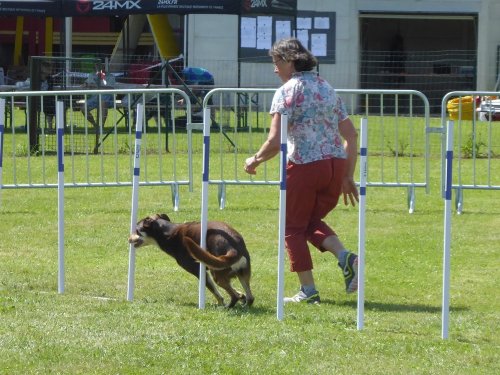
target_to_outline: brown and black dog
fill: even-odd
[[[190,273],[199,278],[199,262],[204,263],[209,270],[212,278],[207,273],[206,284],[207,288],[212,292],[220,305],[224,304],[223,297],[217,289],[213,281],[227,292],[232,300],[225,307],[232,307],[240,300],[245,306],[251,306],[254,300],[250,287],[250,278],[251,274],[250,257],[243,238],[234,228],[223,222],[209,221],[207,225],[206,251],[199,246],[201,226],[199,222],[173,223],[166,214],[155,214],[140,220],[137,224],[135,233],[130,234],[128,241],[136,248],[153,244],[174,258],[180,266]],[[233,288],[230,283],[232,277],[238,277],[245,291],[244,295]]]

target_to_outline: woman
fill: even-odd
[[[280,139],[281,115],[288,114],[288,158],[286,182],[286,217],[285,242],[290,262],[290,270],[297,273],[300,284],[300,291],[293,297],[285,298],[285,302],[296,302],[319,303],[320,297],[315,285],[312,271],[313,267],[308,241],[322,252],[330,251],[338,260],[338,264],[343,271],[347,294],[357,291],[357,278],[358,256],[346,250],[334,230],[323,221],[327,214],[335,208],[342,193],[344,197],[344,203],[354,206],[358,200],[358,192],[353,177],[357,159],[357,132],[347,114],[344,103],[331,86],[313,70],[317,64],[316,58],[295,37],[278,41],[274,44],[269,52],[274,64],[274,71],[284,83],[276,92],[272,102],[270,113],[272,117],[268,138],[255,155],[246,159],[245,171],[250,174],[256,174],[256,168],[263,162],[270,159],[280,152]]]

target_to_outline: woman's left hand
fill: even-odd
[[[346,206],[349,205],[348,198],[349,200],[351,205],[354,206],[356,205],[356,202],[359,202],[359,195],[357,187],[353,178],[351,177],[344,177],[342,187],[342,191],[344,198],[344,203]]]

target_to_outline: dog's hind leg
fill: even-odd
[[[245,293],[244,298],[245,296],[245,301],[241,302],[246,306],[250,306],[252,305],[254,301],[254,297],[251,291],[250,286],[250,274],[251,273],[246,270],[237,273],[238,278],[241,284],[244,289]]]
[[[177,263],[185,270],[193,275],[198,279],[199,279],[200,264],[192,259],[191,257],[187,256],[185,258],[181,258],[177,259]],[[224,301],[223,297],[218,290],[214,281],[210,276],[210,275],[207,271],[206,276],[206,286],[216,299],[218,304],[222,306],[224,305]]]
[[[240,300],[244,300],[245,296],[241,293],[237,291],[231,286],[230,282],[231,278],[230,278],[228,270],[220,271],[211,271],[211,272],[215,282],[228,293],[231,299],[229,303],[224,306],[228,308],[234,307],[236,303]]]

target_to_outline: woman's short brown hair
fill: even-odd
[[[311,52],[305,48],[299,40],[295,38],[286,38],[275,42],[269,51],[269,55],[275,59],[280,59],[289,62],[293,62],[296,71],[311,71],[317,64],[317,60]]]

